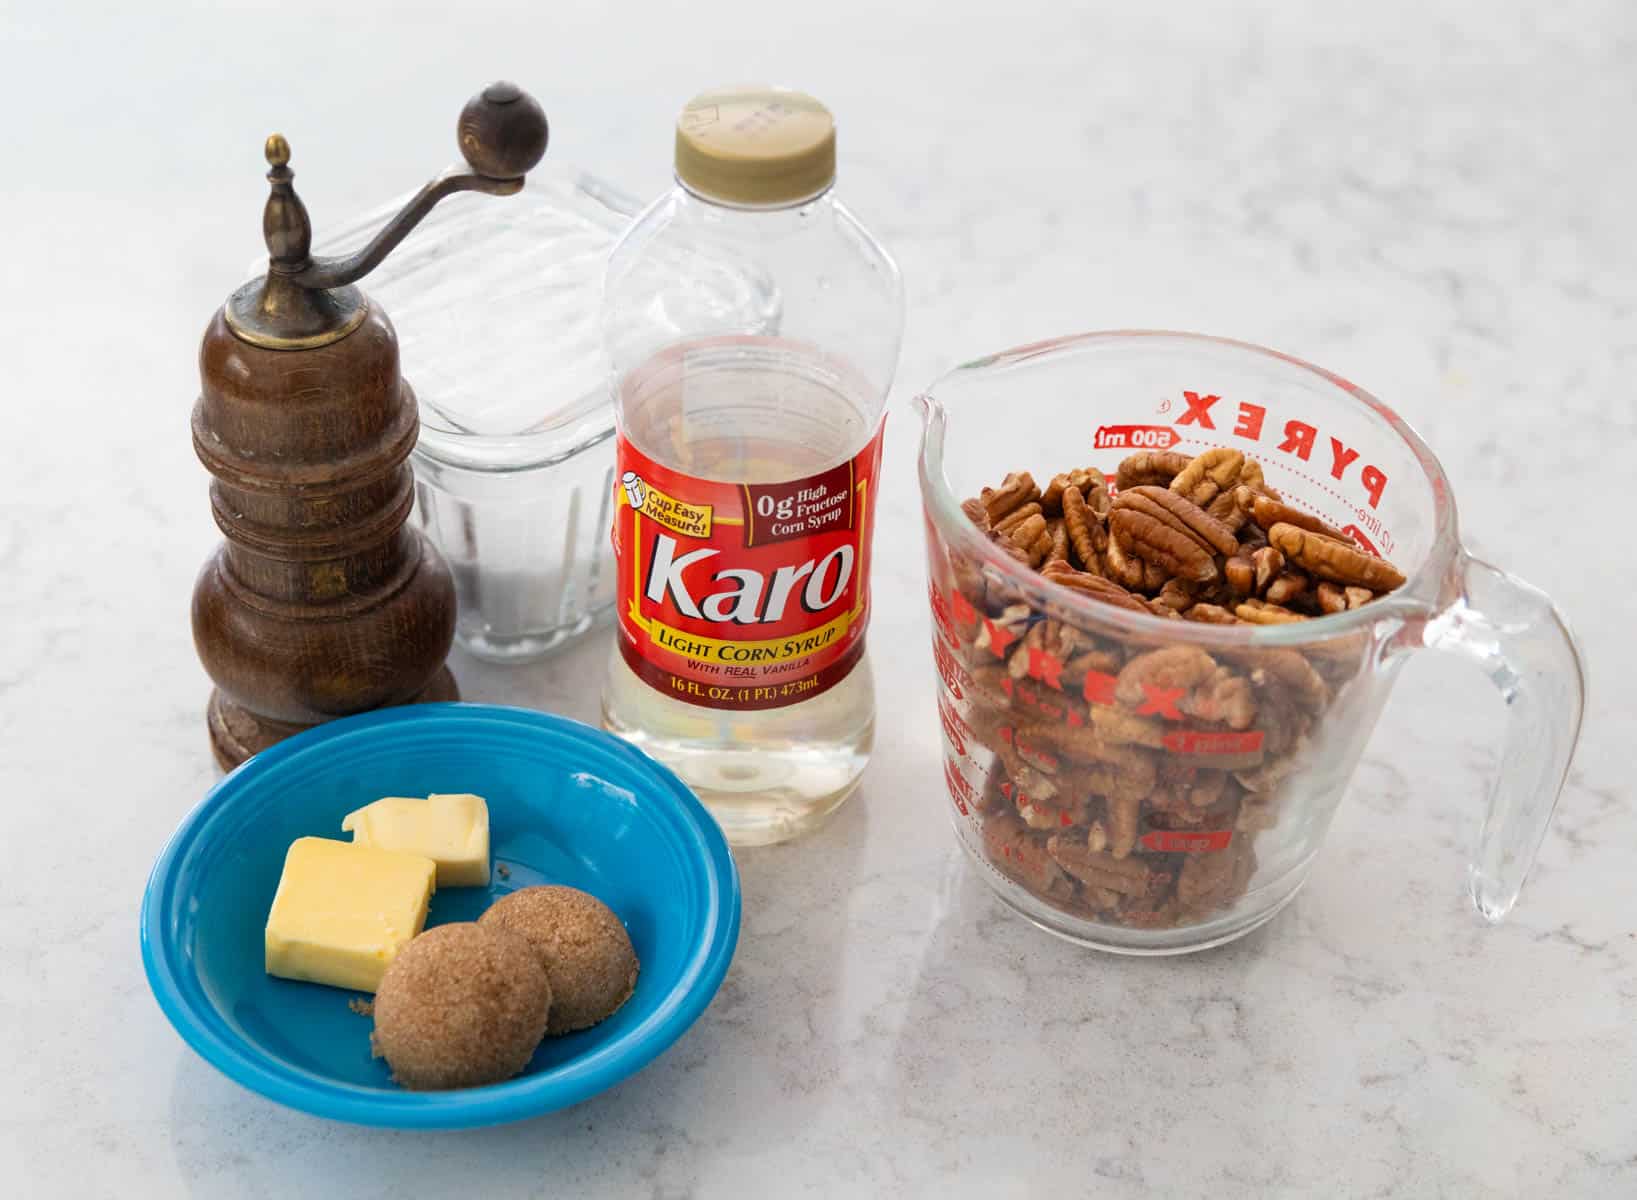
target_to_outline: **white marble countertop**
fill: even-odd
[[[0,523],[0,1192],[17,1196],[1080,1196],[1630,1196],[1637,1193],[1637,836],[1629,764],[1637,691],[1626,459],[1637,447],[1637,253],[1629,216],[1637,205],[1637,10],[1621,0],[1215,4],[719,4],[650,11],[592,3],[336,6],[293,0],[276,8],[18,5],[1,22],[0,334],[7,369]],[[477,84],[507,74],[530,86],[553,114],[553,154],[647,194],[665,182],[671,112],[698,86],[763,74],[810,88],[841,113],[844,191],[899,257],[909,286],[909,331],[891,425],[872,640],[884,715],[864,789],[831,826],[802,845],[744,853],[745,932],[723,991],[692,1032],[649,1070],[571,1111],[490,1132],[416,1135],[341,1127],[284,1110],[238,1088],[184,1048],[150,997],[137,956],[136,903],[166,833],[212,782],[186,607],[193,575],[217,537],[187,433],[198,334],[258,245],[262,136],[281,127],[298,149],[302,192],[322,229],[418,182],[450,156],[450,115]],[[1115,325],[1201,329],[1283,347],[1358,380],[1415,422],[1449,468],[1473,548],[1555,593],[1591,654],[1594,693],[1579,757],[1536,873],[1511,921],[1488,929],[1470,911],[1462,880],[1501,726],[1499,698],[1464,664],[1424,656],[1405,671],[1306,891],[1271,924],[1233,947],[1179,961],[1129,961],[1078,951],[1008,915],[964,862],[945,823],[906,398],[960,358],[1059,333]],[[466,694],[591,716],[603,642],[512,673],[454,661]]]

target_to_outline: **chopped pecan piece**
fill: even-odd
[[[1004,648],[1025,634],[1031,621],[1032,611],[1027,604],[1014,604],[1006,608],[997,616],[984,623],[980,628],[974,643],[977,650],[991,650],[997,648],[997,639],[1002,645],[998,648],[1006,652]],[[992,637],[991,627],[996,631]]]
[[[1286,571],[1273,580],[1265,592],[1265,598],[1269,603],[1287,606],[1306,592],[1309,581],[1308,577],[1300,572]]]
[[[1270,545],[1261,547],[1252,553],[1251,560],[1254,570],[1254,579],[1253,590],[1255,595],[1262,595],[1283,572],[1285,567],[1285,557],[1280,551]]]

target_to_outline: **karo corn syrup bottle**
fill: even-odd
[[[670,766],[695,790],[736,845],[783,841],[817,826],[855,789],[873,742],[874,694],[865,653],[871,538],[880,493],[878,481],[885,402],[898,357],[903,311],[902,285],[894,262],[835,196],[835,122],[813,97],[769,86],[705,92],[686,105],[675,127],[675,187],[643,212],[611,254],[604,295],[604,330],[614,374],[618,442],[613,527],[618,635],[603,700],[604,725]]]

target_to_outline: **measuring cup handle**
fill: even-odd
[[[1460,653],[1481,665],[1500,691],[1509,711],[1499,771],[1490,786],[1489,804],[1469,873],[1471,897],[1481,915],[1496,922],[1512,909],[1546,831],[1579,737],[1586,687],[1583,657],[1565,619],[1543,592],[1482,561],[1464,555],[1457,565],[1458,594],[1455,602],[1425,627],[1424,644]]]

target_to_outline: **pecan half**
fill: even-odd
[[[1041,505],[1037,502],[1031,502],[1019,506],[994,523],[992,527],[996,532],[1012,535],[1016,529],[1031,518],[1042,513]],[[1022,539],[1014,538],[1022,544],[1026,544]]]
[[[984,820],[981,831],[988,858],[997,868],[1033,891],[1046,896],[1065,897],[1073,887],[1048,848],[1049,843],[1045,836],[1031,832],[1020,817],[1009,813],[1001,813]]]
[[[1069,540],[1082,564],[1088,568],[1094,568],[1098,561],[1099,553],[1107,541],[1107,535],[1100,518],[1087,505],[1079,488],[1069,487],[1061,494],[1060,499]]]
[[[1139,654],[1129,660],[1117,677],[1115,697],[1120,704],[1134,709],[1143,705],[1150,695],[1150,689],[1189,690],[1211,678],[1217,665],[1210,655],[1197,647],[1189,645],[1173,645]]]
[[[1238,624],[1239,620],[1230,610],[1216,604],[1202,602],[1195,604],[1183,612],[1184,619],[1197,622],[1226,625]]]
[[[1152,484],[1166,486],[1190,463],[1190,457],[1184,453],[1172,451],[1140,451],[1126,457],[1118,466],[1116,477],[1116,485],[1120,492],[1136,486]]]
[[[1111,512],[1111,552],[1116,544],[1129,555],[1153,563],[1185,579],[1197,582],[1208,582],[1218,577],[1218,570],[1211,552],[1195,540],[1145,512],[1130,508],[1117,508]]]
[[[999,488],[983,488],[978,497],[988,515],[991,525],[1018,507],[1036,499],[1041,494],[1031,475],[1027,471],[1009,473]]]
[[[1241,892],[1251,873],[1241,861],[1245,855],[1240,847],[1231,845],[1227,850],[1187,856],[1177,879],[1177,900],[1186,907],[1203,906],[1220,907]]]
[[[1254,521],[1264,530],[1271,531],[1274,525],[1282,523],[1289,524],[1345,542],[1350,540],[1346,534],[1316,517],[1281,501],[1258,495],[1252,502],[1251,514]]]
[[[1066,563],[1069,556],[1070,540],[1066,525],[1062,518],[1056,518],[1048,522],[1048,533],[1052,542],[1046,557],[1047,562],[1061,561]]]
[[[1303,654],[1287,648],[1271,648],[1253,652],[1249,677],[1252,684],[1261,689],[1275,687],[1297,702],[1302,707],[1315,713],[1328,706],[1331,696],[1329,687]]]
[[[1100,705],[1092,707],[1091,712],[1094,728],[1109,743],[1125,743],[1156,748],[1162,748],[1165,730],[1159,723],[1112,706]]]
[[[1402,585],[1406,579],[1392,564],[1356,548],[1351,542],[1338,540],[1283,521],[1267,531],[1270,543],[1284,553],[1287,559],[1313,575],[1347,585],[1361,585],[1376,591],[1389,591]]]
[[[1145,485],[1121,492],[1111,505],[1111,514],[1126,509],[1140,511],[1159,520],[1198,543],[1203,548],[1225,556],[1235,553],[1239,545],[1233,532],[1203,509],[1186,498],[1166,489]]]
[[[1111,536],[1104,547],[1101,562],[1105,576],[1127,589],[1139,589],[1144,586],[1145,566],[1141,558],[1133,554],[1128,556],[1125,549]]]
[[[1118,858],[1106,851],[1098,852],[1091,850],[1089,842],[1067,835],[1058,834],[1047,841],[1047,851],[1058,866],[1089,887],[1103,888],[1127,896],[1143,896],[1156,886],[1154,874],[1144,859],[1132,857]]]
[[[1125,859],[1136,846],[1139,828],[1142,794],[1127,794],[1119,796],[1110,796],[1107,807],[1108,835],[1108,853],[1116,860]]]
[[[1308,620],[1306,616],[1281,606],[1254,599],[1249,599],[1236,606],[1235,613],[1241,620],[1254,624],[1280,624]]]
[[[1148,612],[1146,605],[1129,591],[1111,580],[1086,572],[1076,570],[1067,564],[1054,562],[1046,565],[1042,572],[1043,576],[1051,581],[1115,605],[1137,611]]]
[[[1088,499],[1100,488],[1106,493],[1106,481],[1101,471],[1094,468],[1081,468],[1058,474],[1051,479],[1041,497],[1041,502],[1048,513],[1061,513],[1063,491],[1071,488],[1080,492],[1082,499]]]
[[[1241,451],[1225,447],[1215,447],[1196,456],[1170,483],[1170,489],[1199,505],[1207,505],[1220,493],[1238,482],[1246,458]]]
[[[1178,704],[1180,711],[1204,721],[1222,724],[1233,730],[1246,730],[1254,723],[1258,709],[1250,681],[1225,667],[1218,667],[1209,678],[1197,685]]]

